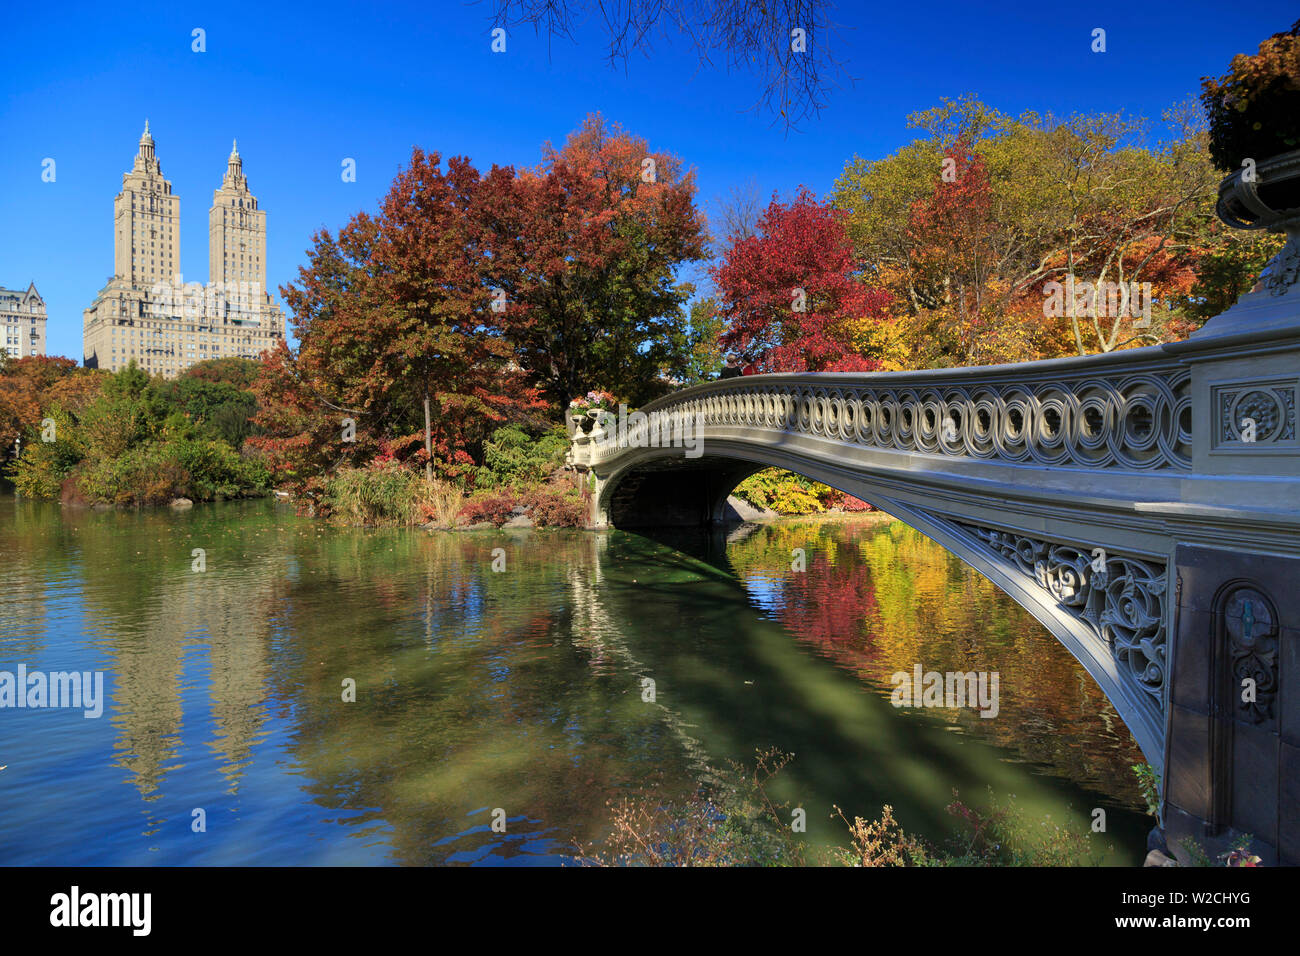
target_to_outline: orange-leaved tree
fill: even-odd
[[[318,234],[296,281],[280,290],[292,310],[298,350],[283,346],[268,358],[258,385],[261,436],[250,441],[264,449],[277,476],[306,488],[318,484],[322,473],[342,463],[358,464],[378,456],[421,462],[427,459],[423,446],[425,402],[429,409],[433,463],[441,475],[456,476],[494,425],[543,406],[522,370],[511,363],[512,350],[506,338],[508,314],[491,308],[491,232],[484,226],[483,179],[466,158],[455,157],[444,168],[440,156],[415,148],[408,167],[399,173],[375,217],[360,212],[334,238],[327,230]]]

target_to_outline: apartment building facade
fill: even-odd
[[[3,331],[3,341],[0,345],[8,357],[15,358],[45,355],[47,315],[45,303],[32,282],[26,290],[12,290],[0,287],[0,327]]]
[[[133,360],[148,372],[171,378],[198,361],[226,357],[256,358],[285,336],[284,312],[266,290],[266,215],[250,190],[235,143],[209,213],[209,283],[185,283],[180,272],[180,199],[163,175],[147,120],[131,170],[123,174],[123,188],[114,201],[114,273],[84,313],[83,348],[85,366],[119,370]]]

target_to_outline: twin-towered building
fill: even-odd
[[[284,337],[284,314],[266,290],[266,215],[250,192],[236,144],[209,213],[209,284],[183,284],[180,273],[179,198],[162,174],[147,120],[132,169],[123,175],[123,188],[114,201],[114,273],[84,314],[84,365],[119,370],[132,360],[151,373],[172,377],[193,363],[211,358],[234,357],[255,358]]]

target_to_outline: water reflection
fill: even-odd
[[[726,763],[773,745],[797,754],[777,794],[807,807],[812,840],[843,842],[830,805],[873,816],[888,801],[906,826],[938,836],[952,826],[943,810],[952,792],[1013,794],[1036,811],[1085,819],[1092,806],[1111,807],[1111,839],[1125,863],[1139,851],[1145,826],[1127,765],[1140,759],[1125,730],[1085,674],[1032,619],[980,578],[910,529],[797,524],[761,528],[732,543],[707,535],[666,544],[635,535],[558,532],[442,535],[334,530],[263,502],[229,503],[174,514],[76,511],[0,498],[0,554],[4,554],[6,594],[0,609],[0,668],[104,669],[110,702],[106,721],[51,711],[0,711],[0,863],[555,863],[605,832],[608,800],[637,791],[680,798]],[[903,713],[887,704],[888,674],[920,661],[928,668],[1001,671],[1002,715],[982,721],[972,712]],[[805,548],[807,571],[790,573],[793,548]],[[208,833],[192,832],[193,809],[207,812]],[[510,820],[504,835],[488,826],[497,808]],[[207,571],[192,571],[192,549],[204,548]],[[506,571],[492,571],[494,548],[506,549]],[[355,682],[356,702],[343,699],[347,681]]]
[[[1101,789],[1131,789],[1131,766],[1145,759],[1107,698],[1081,668],[1032,617],[977,572],[915,530],[897,521],[884,528],[866,522],[855,525],[783,525],[764,527],[728,548],[729,562],[774,618],[825,656],[887,693],[892,687],[890,675],[921,665],[924,671],[999,672],[1002,705],[997,719],[982,719],[974,709],[951,709],[937,714],[957,728],[1001,744],[1069,779]],[[805,549],[807,573],[788,573],[793,549]]]

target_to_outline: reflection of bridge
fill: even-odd
[[[1073,653],[1111,699],[1152,765],[1163,771],[1163,823],[1172,848],[1187,835],[1213,849],[1242,831],[1253,834],[1266,859],[1300,862],[1300,547],[1300,446],[1295,421],[1300,378],[1300,284],[1283,253],[1269,282],[1185,342],[1104,355],[1007,366],[896,373],[763,375],[722,380],[678,392],[649,405],[624,428],[575,436],[572,459],[597,477],[593,521],[623,527],[725,521],[728,494],[742,478],[767,465],[786,468],[850,493],[911,524],[980,570],[1038,618]],[[667,438],[698,425],[701,455],[692,458]]]

